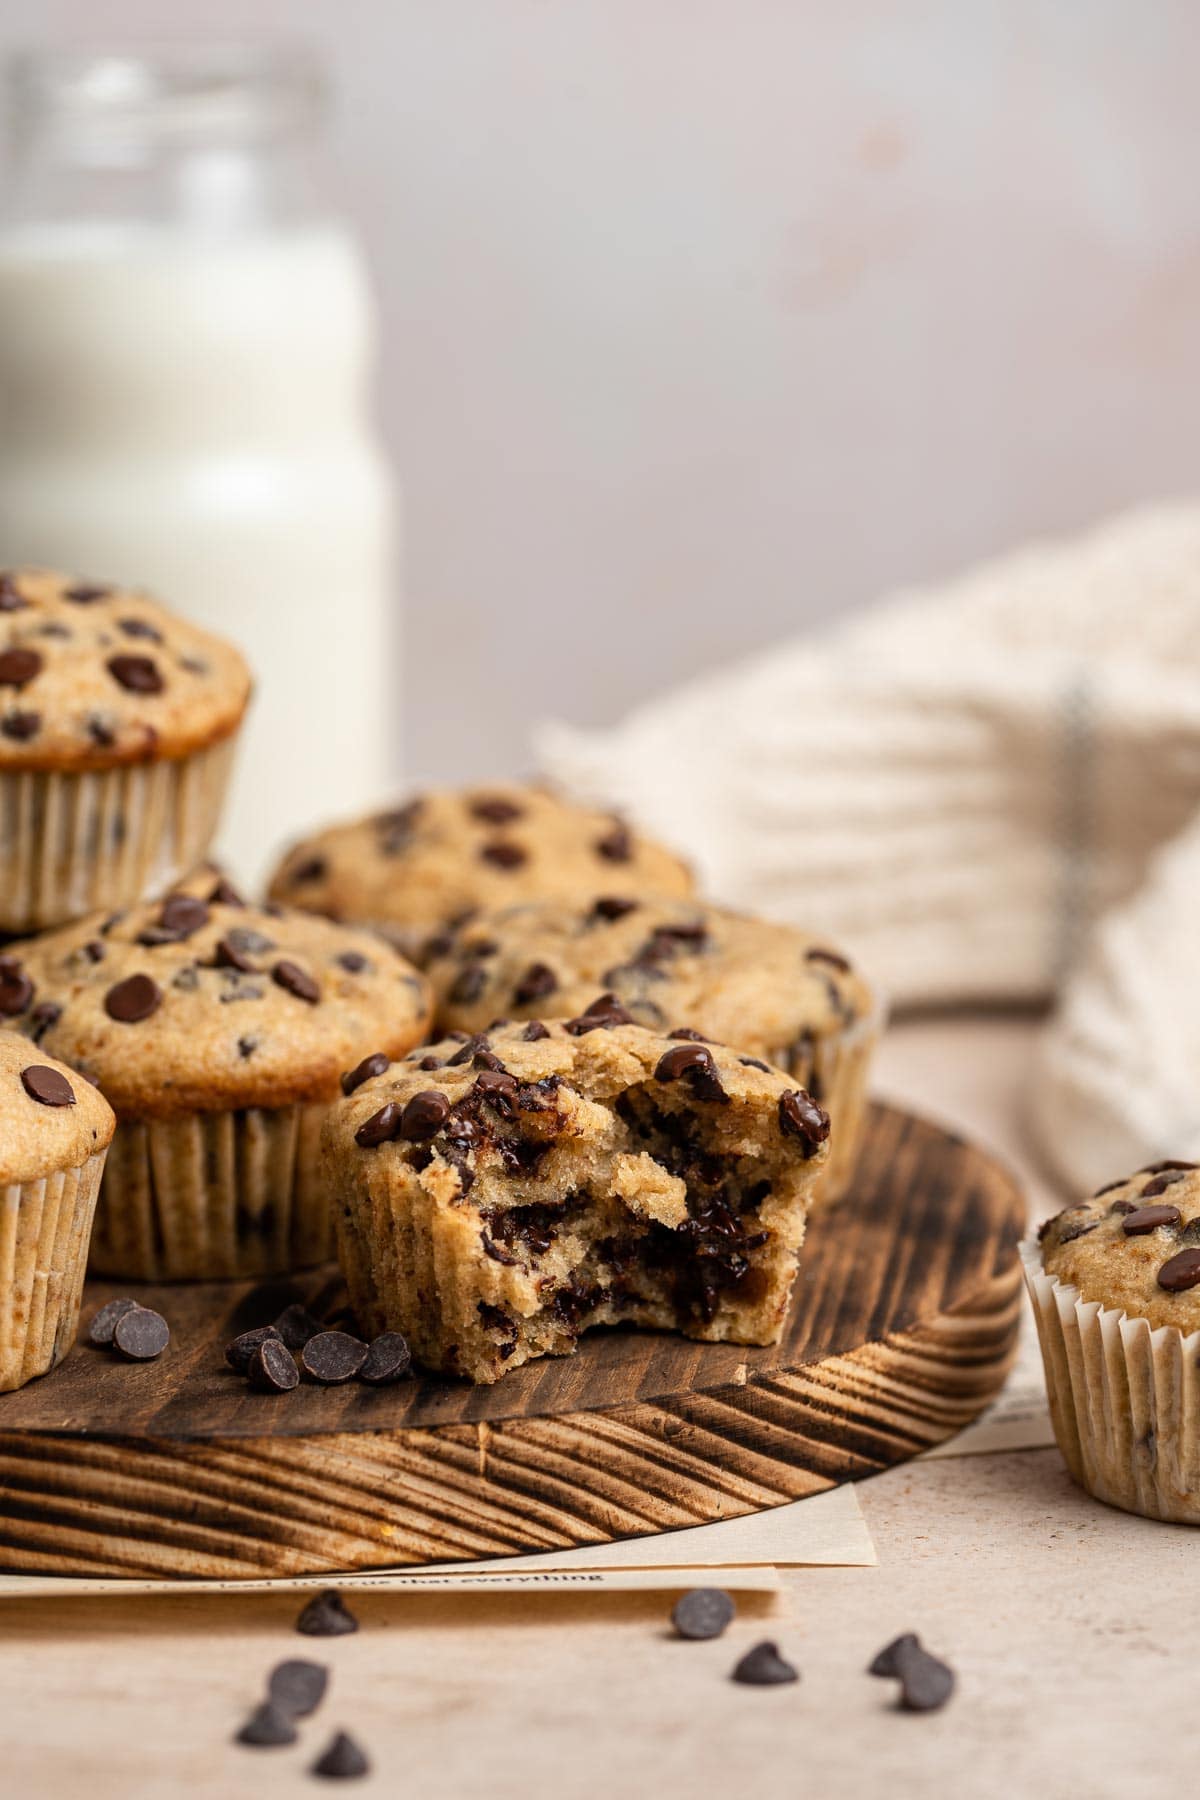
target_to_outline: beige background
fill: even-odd
[[[238,0],[5,0],[0,40],[285,29],[325,44],[337,68],[341,185],[372,249],[385,330],[380,406],[409,495],[407,749],[416,773],[521,764],[529,716],[555,708],[583,722],[607,719],[661,684],[866,599],[888,582],[937,574],[1028,531],[1072,526],[1128,498],[1192,487],[1198,460],[1195,397],[1200,385],[1200,120],[1195,101],[1200,11],[1188,0],[746,0]]]

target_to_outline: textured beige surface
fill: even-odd
[[[116,1123],[108,1103],[87,1080],[22,1037],[0,1031],[0,1186],[35,1181],[58,1170],[79,1167],[93,1155],[107,1148]],[[32,1099],[21,1078],[24,1070],[49,1068],[67,1081],[74,1097],[73,1103],[49,1106]]]

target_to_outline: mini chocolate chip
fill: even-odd
[[[301,859],[286,871],[286,877],[290,883],[305,885],[323,880],[328,873],[328,865],[326,859],[319,855],[310,855]]]
[[[161,632],[151,622],[135,617],[128,617],[118,621],[118,629],[125,635],[131,638],[158,643],[163,641]]]
[[[798,1671],[780,1655],[777,1644],[764,1640],[742,1656],[732,1672],[732,1680],[749,1685],[772,1685],[795,1682],[799,1679]]]
[[[259,967],[235,942],[231,933],[220,939],[214,949],[213,960],[214,966],[220,968],[231,968],[242,973],[260,973]]]
[[[321,1778],[338,1779],[350,1779],[366,1776],[370,1771],[369,1760],[358,1744],[346,1732],[338,1732],[322,1754],[311,1766],[311,1773]]]
[[[124,1359],[132,1361],[148,1361],[157,1358],[169,1345],[170,1331],[166,1320],[159,1312],[136,1304],[117,1320],[113,1335],[113,1347]]]
[[[626,1010],[615,994],[608,992],[601,995],[587,1007],[581,1015],[565,1022],[564,1028],[570,1035],[577,1036],[587,1035],[591,1031],[597,1029],[610,1029],[635,1022],[631,1013]]]
[[[209,904],[230,906],[239,908],[244,907],[245,902],[239,891],[222,875],[217,881],[208,896]]]
[[[538,1041],[549,1038],[551,1034],[547,1026],[539,1020],[533,1020],[528,1023],[521,1034],[523,1041],[530,1042]]]
[[[497,839],[485,843],[480,849],[479,854],[480,858],[497,867],[506,871],[515,869],[523,865],[528,859],[528,851],[521,846],[506,840]]]
[[[0,612],[13,612],[26,609],[29,603],[21,594],[12,576],[6,573],[0,576]]]
[[[678,1599],[671,1612],[671,1620],[677,1634],[684,1639],[697,1641],[715,1638],[721,1635],[735,1616],[735,1604],[727,1592],[718,1588],[707,1587],[689,1590]]]
[[[245,1375],[255,1354],[266,1341],[279,1340],[280,1334],[273,1324],[244,1331],[226,1345],[224,1353],[226,1363],[239,1374]]]
[[[703,1034],[696,1030],[686,1027],[678,1027],[667,1033],[669,1039],[674,1040],[687,1041],[700,1044],[707,1044],[711,1041]]]
[[[1187,1179],[1187,1172],[1183,1170],[1173,1170],[1155,1176],[1141,1189],[1141,1198],[1146,1199],[1161,1195],[1170,1187]]]
[[[374,1148],[397,1137],[402,1110],[396,1102],[388,1102],[359,1126],[355,1134],[355,1141],[361,1148]]]
[[[794,1136],[802,1142],[806,1159],[815,1155],[821,1143],[828,1139],[830,1128],[829,1116],[802,1089],[784,1093],[779,1099],[778,1114],[781,1131],[786,1136]]]
[[[479,796],[468,800],[468,809],[472,816],[479,820],[492,824],[499,825],[510,823],[524,815],[524,807],[506,798],[499,796]]]
[[[17,962],[9,957],[0,957],[0,1015],[13,1017],[24,1011],[32,999],[35,991],[32,981],[26,976]]]
[[[108,659],[106,667],[113,678],[125,691],[149,695],[162,693],[164,685],[163,678],[155,662],[149,657],[135,654],[121,653]]]
[[[1176,1159],[1165,1159],[1144,1166],[1137,1172],[1141,1174],[1154,1175],[1169,1171],[1188,1171],[1197,1169],[1200,1164]]]
[[[42,715],[37,711],[17,709],[9,712],[0,720],[0,733],[12,741],[25,742],[36,736],[41,727]]]
[[[248,1060],[259,1046],[259,1039],[248,1035],[239,1037],[237,1041],[237,1049],[240,1057],[244,1060]]]
[[[637,909],[640,903],[633,898],[618,896],[601,896],[594,901],[591,916],[608,921],[616,921],[626,916]]]
[[[1178,1292],[1186,1291],[1200,1283],[1200,1248],[1189,1248],[1178,1253],[1167,1261],[1158,1271],[1157,1282],[1165,1291]]]
[[[61,1018],[62,1008],[53,1001],[43,1001],[33,1007],[29,1016],[32,1042],[40,1044],[46,1033]]]
[[[341,1076],[341,1085],[343,1094],[348,1096],[368,1080],[385,1073],[390,1066],[390,1059],[384,1052],[376,1052],[363,1059],[356,1067]]]
[[[323,1330],[307,1341],[301,1352],[301,1363],[306,1373],[315,1381],[323,1385],[341,1385],[353,1378],[363,1365],[368,1353],[368,1345],[348,1333],[336,1330]]]
[[[487,972],[478,962],[473,960],[458,975],[448,991],[448,1000],[455,1005],[470,1005],[480,998],[487,985],[488,979]]]
[[[131,1298],[124,1297],[111,1300],[103,1305],[93,1317],[88,1330],[88,1342],[96,1348],[111,1348],[116,1325],[123,1316],[137,1307],[138,1303]]]
[[[295,1352],[301,1350],[305,1344],[325,1328],[321,1322],[300,1303],[293,1303],[286,1308],[275,1321],[272,1329],[277,1333],[289,1350]]]
[[[440,1069],[443,1065],[440,1059],[431,1053],[420,1058],[416,1066],[421,1072],[432,1072]]]
[[[185,938],[207,924],[209,919],[209,908],[203,899],[184,894],[172,894],[164,901],[161,908],[159,922],[164,929]]]
[[[294,963],[286,959],[278,962],[271,971],[273,981],[287,992],[307,1004],[317,1004],[320,998],[320,988],[311,975]]]
[[[522,1006],[549,996],[557,990],[559,983],[555,971],[544,962],[533,962],[513,988],[513,1003]]]
[[[34,1101],[49,1107],[63,1107],[75,1105],[76,1100],[75,1093],[67,1079],[55,1069],[41,1065],[30,1065],[21,1071],[21,1080],[26,1092]]]
[[[840,971],[848,973],[851,969],[851,964],[845,957],[834,951],[819,947],[811,947],[806,952],[806,960],[826,963]]]
[[[412,1141],[419,1141],[431,1138],[442,1128],[450,1114],[450,1103],[446,1096],[437,1090],[424,1090],[414,1095],[405,1106],[399,1124],[399,1137]]]
[[[762,1072],[771,1073],[769,1065],[757,1058],[746,1056],[742,1056],[737,1059],[742,1066],[754,1068]]]
[[[124,1023],[139,1023],[150,1017],[159,1007],[163,999],[162,991],[149,975],[138,973],[126,978],[109,990],[104,999],[105,1011],[114,1021]]]
[[[877,1653],[868,1667],[868,1673],[875,1677],[896,1678],[900,1673],[900,1660],[904,1654],[920,1649],[919,1639],[912,1633],[905,1633],[894,1639]]]
[[[621,863],[629,862],[632,858],[633,850],[632,838],[627,826],[618,819],[609,832],[594,843],[598,855],[606,860]]]
[[[334,961],[344,970],[349,973],[355,974],[364,972],[369,966],[367,957],[358,951],[347,951],[339,954]]]
[[[293,1355],[280,1338],[267,1335],[252,1354],[247,1369],[250,1385],[258,1391],[279,1393],[290,1391],[299,1385],[300,1376]]]
[[[356,1632],[359,1628],[357,1620],[348,1609],[340,1593],[335,1590],[325,1590],[312,1598],[302,1610],[296,1622],[296,1629],[304,1635],[319,1636],[339,1636]]]
[[[309,1717],[321,1703],[328,1685],[328,1671],[324,1666],[302,1659],[289,1659],[279,1664],[272,1670],[267,1683],[268,1700],[290,1719]]]
[[[412,1358],[407,1341],[399,1332],[385,1332],[376,1337],[369,1346],[367,1355],[359,1371],[360,1380],[370,1385],[385,1385],[401,1380],[411,1372]]]
[[[1138,1209],[1136,1203],[1128,1199],[1120,1199],[1110,1203],[1109,1214],[1128,1214]],[[1119,1186],[1125,1186],[1124,1182],[1113,1184]],[[1047,1221],[1048,1225],[1054,1221]],[[1112,1191],[1107,1189],[1103,1192]]]
[[[82,947],[82,953],[89,962],[97,964],[104,960],[106,953],[106,946],[100,938],[94,938],[85,942]]]
[[[64,598],[76,605],[89,605],[107,598],[111,590],[105,585],[80,583],[64,590]]]
[[[43,657],[35,650],[20,646],[11,646],[0,653],[0,686],[8,686],[21,689],[36,677],[43,667]]]
[[[279,1747],[296,1743],[298,1735],[292,1720],[282,1709],[268,1701],[259,1705],[237,1734],[236,1742],[248,1747]]]
[[[1122,1230],[1127,1237],[1145,1235],[1162,1226],[1173,1226],[1179,1224],[1181,1217],[1179,1209],[1172,1204],[1139,1207],[1125,1216],[1122,1223]]]

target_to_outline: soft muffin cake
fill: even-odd
[[[101,1194],[92,1249],[93,1273],[140,1279],[187,1279],[273,1272],[318,1262],[332,1253],[332,1225],[317,1156],[320,1125],[344,1070],[371,1049],[399,1055],[427,1036],[431,1009],[426,984],[402,957],[376,937],[306,915],[244,906],[224,879],[203,893],[177,892],[160,903],[89,921],[10,947],[0,964],[0,1016],[98,1084],[120,1119]]]
[[[368,923],[382,929],[419,963],[440,944],[442,931],[476,912],[531,898],[582,899],[600,890],[621,895],[691,893],[693,885],[689,869],[673,853],[634,832],[618,818],[574,805],[542,788],[509,784],[462,791],[429,792],[390,810],[322,831],[293,848],[276,872],[270,888],[272,898],[341,920]]]
[[[659,1032],[683,1025],[783,1069],[828,1110],[835,1130],[819,1197],[825,1202],[841,1195],[852,1173],[861,1138],[868,1066],[878,1033],[878,1007],[868,986],[843,955],[815,936],[699,902],[598,893],[581,903],[533,902],[482,915],[453,932],[427,965],[441,1028],[480,1031],[497,1018],[576,1016],[602,991],[612,991],[637,1023]]]
[[[780,1336],[804,1233],[808,1200],[828,1154],[829,1118],[784,1076],[721,1047],[647,1031],[608,995],[577,1019],[551,1024],[534,1021],[463,1039],[460,1034],[380,1070],[374,1058],[347,1076],[348,1097],[331,1111],[324,1138],[343,1266],[355,1311],[369,1332],[402,1331],[425,1366],[487,1383],[536,1356],[569,1354],[587,1328],[622,1322],[673,1329],[704,1340],[767,1344]]]
[[[0,931],[11,933],[57,925],[103,907],[133,902],[168,885],[204,856],[216,825],[232,761],[234,740],[250,695],[250,674],[236,649],[170,613],[143,594],[43,571],[23,569],[0,575]]]
[[[116,1124],[109,1105],[87,1081],[14,1034],[0,1032],[0,1391],[11,1391],[54,1366],[74,1342],[94,1209],[106,1152]]]
[[[1082,1298],[1148,1320],[1151,1326],[1174,1325],[1186,1334],[1200,1328],[1200,1168],[1191,1163],[1169,1161],[1148,1166],[1135,1175],[1106,1187],[1095,1197],[1067,1208],[1042,1226],[1042,1263],[1046,1272],[1077,1289]]]

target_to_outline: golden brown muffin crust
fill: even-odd
[[[57,1171],[77,1168],[109,1145],[117,1122],[107,1102],[85,1078],[14,1033],[0,1031],[0,1187],[35,1181]]]
[[[1041,1236],[1043,1265],[1047,1273],[1076,1288],[1083,1299],[1147,1319],[1152,1327],[1172,1325],[1187,1334],[1200,1328],[1200,1168],[1193,1164],[1170,1161],[1151,1165],[1128,1178],[1109,1185],[1093,1197],[1063,1210],[1043,1226]]]

